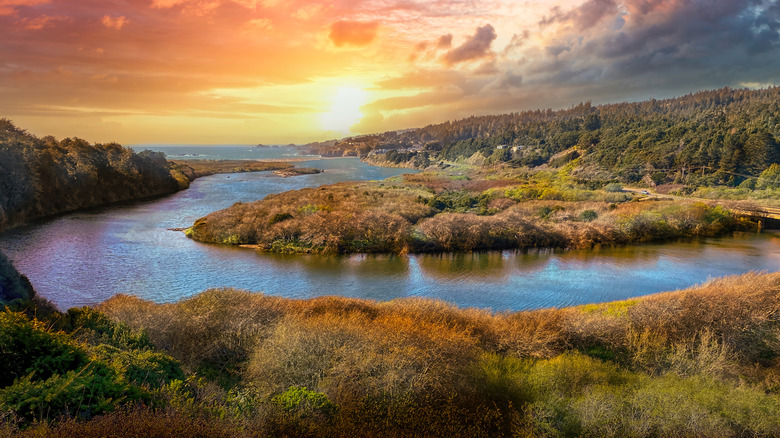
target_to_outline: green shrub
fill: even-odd
[[[577,219],[582,222],[590,222],[598,218],[598,214],[596,211],[589,209],[590,210],[585,210],[583,211],[579,214]]]
[[[553,206],[543,206],[537,209],[537,214],[540,218],[545,219],[549,219],[550,215],[556,212],[564,210],[564,207],[557,205]]]
[[[35,320],[29,320],[24,314],[7,311],[0,312],[0,371],[0,388],[11,385],[15,379],[34,374],[36,379],[46,379],[56,374],[64,374],[69,371],[80,368],[87,363],[87,356],[85,350],[77,344],[64,333],[54,333],[49,331],[42,322]]]
[[[17,380],[13,385],[0,389],[0,411],[11,411],[27,421],[52,419],[62,416],[76,416],[89,417],[110,411],[120,403],[132,400],[142,400],[147,398],[138,388],[131,386],[106,365],[94,362],[78,370],[69,371],[63,374],[56,374],[46,379],[35,379],[35,373],[31,373]]]
[[[71,333],[74,338],[83,342],[94,345],[105,344],[121,349],[145,349],[152,348],[148,335],[142,331],[133,331],[125,323],[116,323],[100,312],[88,307],[70,308],[58,323],[66,331]]]
[[[224,241],[221,242],[226,245],[238,245],[242,243],[242,239],[240,235],[238,234],[233,234],[222,240]]]
[[[284,212],[282,213],[278,213],[272,216],[269,220],[268,225],[273,225],[277,223],[285,221],[285,220],[292,219],[293,217],[290,213]]]
[[[272,402],[286,412],[295,412],[301,416],[305,416],[322,415],[326,417],[331,417],[338,407],[330,401],[325,394],[309,390],[305,387],[298,387],[292,386],[282,393],[272,398]]]
[[[153,388],[168,384],[173,380],[181,380],[185,378],[183,370],[177,361],[164,353],[147,350],[124,351],[105,345],[95,348],[96,356],[110,364],[116,371],[121,374],[130,382],[137,385]]]
[[[438,194],[427,200],[427,204],[431,207],[439,211],[458,212],[465,212],[472,208],[476,207],[482,198],[473,196],[467,191],[464,190],[460,191],[446,191]]]
[[[536,363],[530,370],[529,383],[536,398],[559,397],[571,397],[585,391],[591,386],[599,384],[621,385],[630,383],[633,377],[618,369],[615,365],[592,358],[579,353],[566,353],[554,358]]]

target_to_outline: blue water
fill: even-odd
[[[285,146],[267,146],[237,145],[167,145],[146,144],[131,146],[137,153],[146,149],[165,153],[168,158],[176,160],[205,159],[253,160],[274,159],[298,159],[307,157],[315,159],[319,156],[312,156],[300,155],[300,148]]]
[[[324,173],[283,179],[267,172],[209,176],[195,181],[189,189],[165,198],[74,213],[0,234],[0,247],[30,279],[37,291],[63,309],[98,303],[119,292],[158,302],[172,302],[213,287],[233,287],[296,298],[335,295],[382,300],[417,296],[437,298],[466,307],[514,310],[604,302],[694,285],[710,278],[755,270],[780,271],[780,234],[742,234],[721,238],[583,251],[496,252],[401,256],[389,255],[309,256],[266,254],[247,249],[197,243],[168,228],[189,226],[198,218],[239,201],[250,202],[281,191],[351,180],[368,180],[392,177],[410,170],[372,167],[354,158],[322,159],[307,157],[299,166],[326,168]],[[251,158],[295,158],[294,148],[270,148],[257,151],[250,147],[156,147],[170,154],[197,154],[206,158],[233,158],[255,153]]]

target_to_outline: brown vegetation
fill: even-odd
[[[310,168],[290,168],[281,170],[277,170],[273,172],[275,175],[280,176],[284,178],[296,176],[308,175],[322,173],[323,171],[322,169],[314,168],[308,167]]]
[[[689,289],[611,303],[511,313],[458,308],[437,300],[409,299],[380,302],[334,297],[293,300],[227,289],[208,291],[179,303],[159,304],[119,295],[93,309],[84,308],[50,316],[50,323],[31,321],[19,313],[0,312],[0,351],[8,362],[6,385],[0,388],[0,436],[312,436],[464,436],[779,436],[780,428],[780,273],[752,274],[715,280]],[[92,401],[79,395],[100,382],[102,398]],[[95,408],[93,413],[61,404],[64,397]],[[115,401],[106,397],[123,388],[136,390]],[[67,416],[45,412],[49,402]],[[28,361],[19,361],[19,349],[30,350]],[[80,373],[57,374],[81,366]],[[45,394],[52,402],[41,401],[36,394]],[[51,326],[61,327],[68,332],[52,332]],[[178,363],[190,371],[184,377]]]
[[[294,387],[305,387],[323,394],[340,408],[327,421],[282,417],[270,407],[260,407],[251,421],[267,433],[306,426],[310,436],[341,436],[362,431],[364,436],[442,435],[473,436],[524,434],[536,436],[582,435],[645,436],[777,435],[780,431],[780,336],[780,273],[718,279],[691,289],[618,302],[569,308],[498,314],[475,309],[461,309],[433,300],[409,299],[381,303],[333,297],[300,301],[230,290],[214,290],[176,304],[157,305],[127,296],[116,297],[99,306],[103,313],[147,332],[152,342],[194,369],[230,372],[263,400]]]
[[[521,175],[493,175],[471,172],[472,176],[448,173],[428,173],[404,176],[402,181],[348,183],[281,193],[253,203],[241,203],[199,219],[186,233],[194,239],[210,243],[256,245],[260,250],[280,252],[312,252],[317,253],[466,251],[492,249],[519,249],[536,247],[581,248],[693,236],[711,236],[734,230],[747,225],[727,209],[702,203],[673,201],[632,202],[640,199],[632,193],[585,189],[569,182],[558,174],[548,179],[536,175],[532,181]]]
[[[681,291],[664,293],[623,301],[570,308],[494,314],[484,310],[459,308],[437,301],[418,298],[381,302],[335,297],[293,300],[227,289],[209,291],[179,303],[158,305],[132,297],[119,295],[100,305],[99,310],[138,329],[145,329],[153,342],[190,366],[204,360],[219,362],[251,357],[250,351],[266,353],[256,354],[250,374],[259,375],[271,369],[264,361],[280,359],[280,354],[264,354],[275,349],[287,349],[295,345],[320,346],[331,353],[340,348],[377,350],[396,359],[410,355],[426,364],[419,369],[429,370],[434,363],[429,357],[447,357],[449,365],[473,359],[472,348],[519,357],[550,358],[573,348],[603,347],[622,354],[640,348],[638,344],[649,342],[667,347],[693,340],[699,342],[704,332],[735,355],[740,363],[773,365],[763,360],[780,354],[780,343],[778,327],[780,307],[780,273],[754,274],[712,280],[703,285]],[[280,387],[290,384],[326,385],[323,380],[311,381],[326,375],[314,373],[300,381],[279,382]],[[314,354],[312,359],[326,366],[342,363]],[[385,345],[405,346],[406,350],[380,347]],[[389,367],[400,373],[403,367]],[[303,373],[303,367],[290,367]]]

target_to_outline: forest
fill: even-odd
[[[734,214],[733,205],[723,201],[742,201],[741,210],[780,205],[780,87],[757,90],[719,89],[671,99],[595,106],[585,103],[563,111],[536,111],[470,118],[421,128],[352,138],[309,146],[322,152],[343,148],[345,155],[359,154],[372,164],[423,169],[424,173],[378,182],[333,185],[278,194],[253,203],[241,203],[199,219],[186,232],[193,239],[211,243],[253,246],[263,251],[292,253],[421,252],[537,248],[583,248],[694,236],[712,236],[740,229],[754,228],[758,225]],[[654,189],[660,195],[644,198],[622,188],[624,184]]]
[[[780,86],[756,90],[726,88],[700,92],[676,98],[594,106],[589,103],[583,103],[564,110],[540,110],[489,116],[473,117],[414,129],[348,138],[333,145],[323,145],[320,149],[339,149],[383,162],[410,167],[424,168],[439,161],[452,162],[473,158],[484,164],[506,163],[516,167],[560,166],[583,155],[577,174],[583,178],[601,180],[615,179],[625,183],[634,183],[644,179],[654,184],[675,183],[697,186],[725,185],[729,186],[767,184],[757,178],[769,165],[780,161]]]

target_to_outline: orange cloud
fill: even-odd
[[[252,34],[257,32],[270,30],[274,27],[270,19],[266,18],[259,18],[257,19],[252,19],[247,22],[244,27],[246,33]]]
[[[21,19],[18,23],[27,30],[40,30],[54,25],[56,22],[68,20],[67,17],[55,16],[50,16],[44,15],[38,17]]]
[[[349,46],[365,46],[369,44],[376,38],[378,27],[378,22],[337,21],[331,25],[329,37],[336,47]]]
[[[112,29],[119,30],[130,21],[124,16],[113,17],[109,15],[104,15],[101,20],[101,23],[106,27]]]
[[[0,0],[0,16],[9,15],[14,15],[18,13],[16,7],[22,6],[26,6],[30,7],[49,3],[51,0]]]
[[[170,8],[175,6],[179,4],[185,3],[187,0],[152,0],[152,7],[155,8]]]

